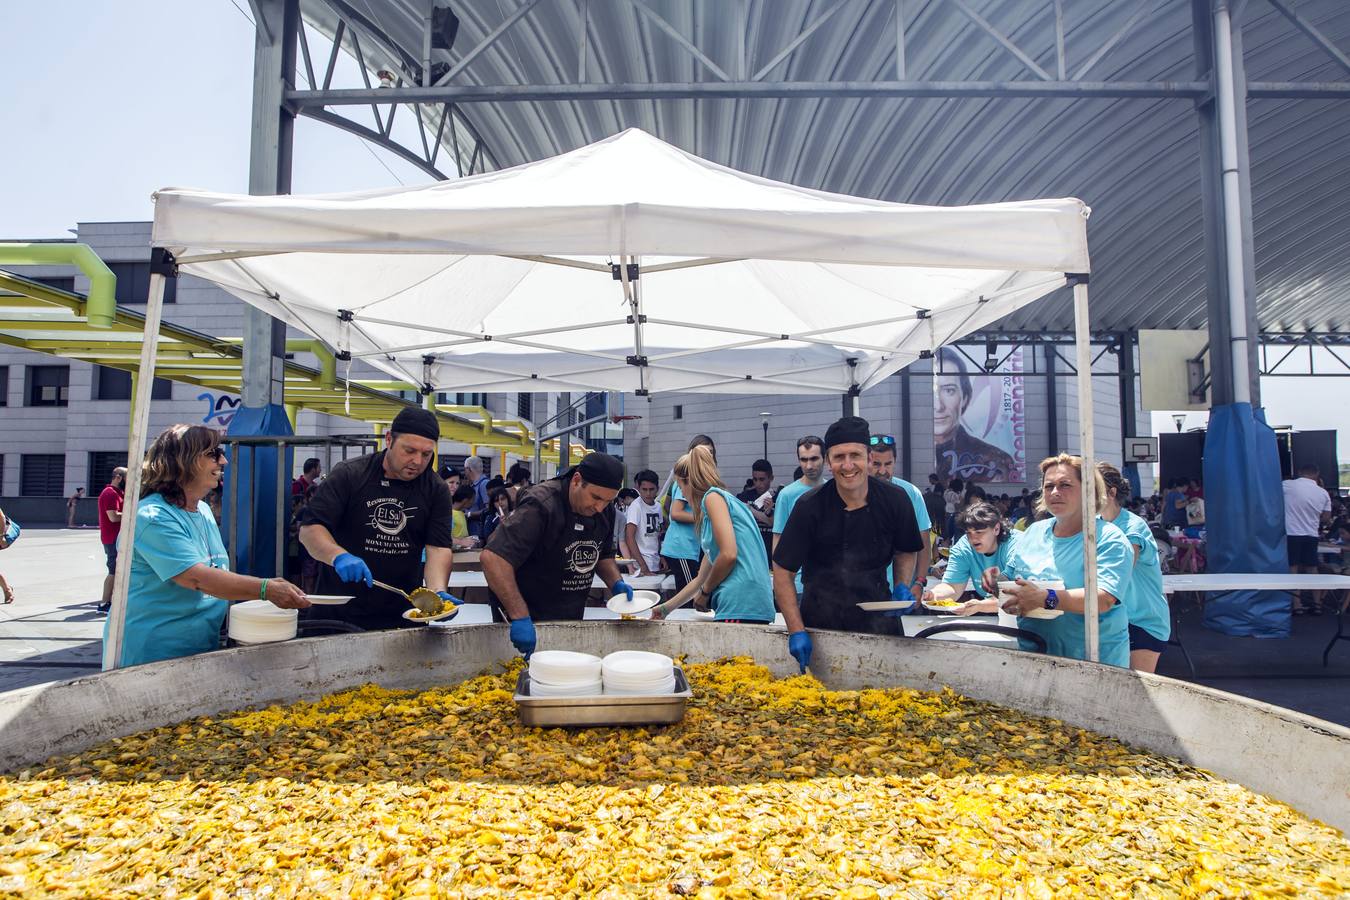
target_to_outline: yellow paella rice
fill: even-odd
[[[250,897],[871,897],[1335,897],[1350,893],[1350,844],[1340,833],[1240,786],[1090,732],[956,695],[905,690],[827,691],[811,677],[778,679],[744,658],[687,667],[696,694],[681,725],[648,729],[526,729],[517,723],[510,693],[520,664],[449,687],[410,693],[369,685],[304,703],[193,720],[116,740],[0,778],[0,897]]]

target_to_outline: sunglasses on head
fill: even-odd
[[[894,446],[896,442],[894,437],[890,435],[872,435],[869,439],[869,446],[875,447],[878,446]]]

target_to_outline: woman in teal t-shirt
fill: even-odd
[[[1121,503],[1130,497],[1131,488],[1118,469],[1107,463],[1099,463],[1098,468],[1106,486],[1106,499],[1102,517],[1122,530],[1133,547],[1133,564],[1131,582],[1124,601],[1127,614],[1130,643],[1130,667],[1136,671],[1154,672],[1161,653],[1167,645],[1171,628],[1169,603],[1163,588],[1161,565],[1156,541],[1148,524],[1140,517],[1121,507]]]
[[[983,583],[983,574],[990,569],[1003,570],[1020,534],[1011,530],[994,505],[984,501],[977,501],[964,508],[956,517],[957,529],[965,533],[951,549],[942,582],[923,595],[924,602],[959,599],[969,585],[981,598],[967,601],[951,609],[954,614],[997,613],[999,601]]]
[[[150,447],[142,467],[141,499],[136,508],[136,526],[123,631],[121,665],[134,665],[205,652],[220,647],[220,630],[230,600],[266,599],[281,608],[302,608],[311,605],[298,588],[281,578],[261,579],[228,572],[228,557],[213,515],[204,498],[219,485],[227,462],[217,431],[200,425],[174,425],[162,432]]]
[[[1042,495],[1037,507],[1044,506],[1054,518],[1034,523],[1022,534],[999,578],[1016,580],[1017,584],[1007,590],[1003,610],[1018,617],[1018,628],[1039,634],[1046,641],[1049,654],[1085,660],[1083,516],[1081,506],[1083,464],[1081,457],[1062,453],[1042,461]],[[1099,516],[1096,525],[1098,601],[1098,661],[1122,667],[1129,666],[1128,620],[1123,600],[1129,588],[1134,554],[1123,532]],[[1064,614],[1048,619],[1026,617],[1026,611],[1058,608]],[[1096,481],[1099,514],[1105,498],[1105,488],[1097,471],[1091,472]],[[1047,589],[1031,582],[1063,581],[1064,590]]]
[[[696,446],[678,460],[673,472],[682,492],[699,511],[696,521],[704,558],[694,579],[673,597],[654,611],[654,617],[659,618],[692,600],[696,610],[714,609],[717,621],[769,623],[775,620],[775,609],[768,563],[757,523],[745,505],[725,490],[711,452],[706,446]]]
[[[660,550],[661,554],[674,578],[677,592],[683,590],[697,572],[701,554],[700,539],[695,529],[696,508],[691,506],[685,495],[672,475],[670,487],[667,529]],[[697,434],[690,440],[688,451],[699,445],[709,449],[715,462],[716,450],[713,440],[705,434]]]

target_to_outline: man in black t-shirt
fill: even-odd
[[[771,464],[766,459],[757,459],[752,465],[751,487],[737,495],[737,499],[747,504],[758,526],[765,545],[766,556],[772,559],[774,508],[776,494],[773,489],[773,472]]]
[[[356,594],[348,604],[325,607],[323,617],[347,621],[368,630],[399,627],[413,624],[401,617],[412,606],[396,594],[372,586],[375,579],[409,592],[424,585],[456,604],[460,602],[446,590],[452,564],[451,537],[451,499],[445,483],[429,466],[439,437],[439,425],[432,412],[409,408],[399,412],[386,436],[387,450],[341,462],[319,486],[301,518],[300,540],[312,557],[322,563],[316,594]]]
[[[789,649],[804,668],[811,654],[811,643],[802,630],[807,627],[890,634],[903,634],[899,619],[859,610],[856,603],[900,598],[913,601],[908,591],[922,541],[910,496],[894,484],[867,475],[869,426],[865,419],[850,416],[833,423],[825,435],[826,458],[835,477],[799,498],[775,548],[773,572],[775,598],[797,646]],[[801,569],[804,589],[799,607],[793,578]],[[887,583],[886,567],[893,566],[893,583]]]
[[[496,612],[511,622],[511,641],[527,657],[536,647],[534,620],[581,620],[594,575],[601,577],[611,596],[621,593],[633,596],[615,564],[613,501],[623,483],[623,464],[605,453],[589,453],[579,465],[556,478],[520,491],[515,509],[495,528],[479,558]]]

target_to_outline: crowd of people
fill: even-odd
[[[1152,672],[1171,634],[1162,582],[1169,535],[1203,526],[1203,493],[1198,483],[1175,481],[1153,498],[1135,498],[1123,473],[1105,462],[1086,472],[1081,458],[1061,452],[1041,462],[1039,488],[995,495],[976,482],[930,475],[926,490],[895,476],[896,440],[852,415],[795,441],[797,468],[788,484],[775,485],[771,464],[756,460],[741,492],[728,489],[711,436],[696,434],[665,477],[647,468],[626,479],[622,461],[598,451],[553,479],[535,485],[526,465],[489,479],[481,459],[470,455],[462,468],[432,466],[440,431],[434,414],[409,408],[398,415],[380,452],[344,461],[325,476],[319,459],[308,459],[292,487],[291,538],[284,577],[261,579],[229,572],[218,527],[206,499],[219,486],[226,462],[217,431],[201,426],[176,425],[158,436],[145,459],[125,630],[124,660],[130,664],[216,648],[228,601],[253,598],[304,610],[309,593],[352,595],[352,601],[323,612],[365,630],[405,627],[406,601],[377,582],[406,591],[425,586],[452,604],[461,601],[448,591],[453,549],[479,548],[491,606],[518,649],[527,656],[538,646],[534,622],[581,619],[597,578],[609,596],[633,597],[619,562],[640,576],[670,574],[675,590],[651,612],[661,619],[686,603],[724,623],[771,623],[781,613],[791,655],[804,670],[811,660],[814,628],[903,635],[903,614],[943,600],[957,616],[1000,612],[1013,617],[1026,646],[1043,645],[1050,654],[1084,659],[1085,610],[1082,490],[1086,478],[1095,481],[1099,660]],[[108,562],[107,601],[115,567],[125,470],[119,470],[99,499],[100,526]],[[1309,486],[1286,483],[1286,493],[1309,508],[1315,534],[1326,527],[1350,535],[1350,523]],[[1303,566],[1305,545],[1291,529],[1290,561]],[[858,604],[890,598],[889,613],[865,611]],[[1291,512],[1290,529],[1311,527]]]

